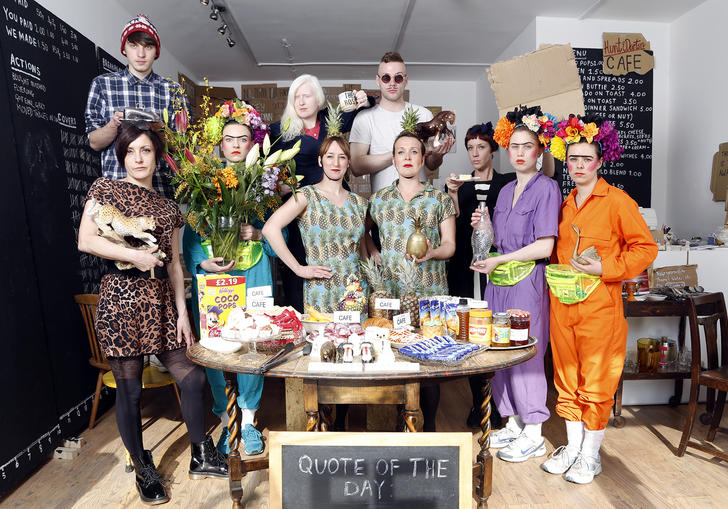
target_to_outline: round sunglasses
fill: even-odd
[[[400,84],[405,80],[406,74],[397,74],[393,76],[395,83]],[[384,74],[380,76],[378,74],[378,76],[382,82],[386,84],[390,82],[392,78],[393,77],[389,74]]]

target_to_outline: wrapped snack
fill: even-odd
[[[419,317],[420,321],[419,325],[421,329],[426,322],[430,321],[430,300],[427,298],[423,299],[419,299]]]
[[[429,322],[436,322],[440,321],[440,302],[439,298],[435,297],[431,297],[430,299]]]
[[[445,332],[453,338],[457,336],[458,332],[458,320],[457,311],[458,301],[451,299],[444,302],[444,310],[441,310],[441,319],[444,319]]]

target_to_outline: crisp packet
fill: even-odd
[[[419,325],[421,329],[424,325],[424,323],[430,321],[430,301],[428,297],[424,299],[419,299],[419,320],[420,322]]]
[[[444,324],[447,334],[454,338],[456,338],[458,334],[459,326],[457,312],[458,301],[451,299],[442,302],[443,308],[441,311],[441,320],[444,320]]]
[[[433,322],[440,321],[440,301],[438,297],[430,297],[429,312],[429,321]]]

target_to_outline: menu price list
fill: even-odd
[[[49,245],[69,245],[68,252],[64,253],[71,265],[77,267],[84,291],[92,293],[103,269],[95,258],[79,254],[74,245],[88,188],[101,173],[99,155],[89,147],[85,131],[84,110],[90,82],[98,72],[96,49],[93,43],[56,16],[32,0],[11,0],[4,2],[2,9],[3,26],[0,33],[3,61],[8,79],[8,93],[13,127],[16,133],[21,174],[26,184],[26,202],[35,204],[29,213],[40,221],[44,217],[68,217],[68,227],[60,227],[43,236],[42,243]],[[43,204],[37,201],[44,196]]]
[[[605,162],[601,171],[606,180],[614,186],[624,190],[642,207],[649,207],[651,202],[653,83],[653,70],[643,75],[632,73],[622,76],[604,75],[601,49],[574,48],[574,54],[581,80],[586,114],[597,114],[604,119],[612,121],[620,135],[620,144],[625,149],[619,161]],[[564,198],[575,187],[564,164],[560,172],[560,184]]]

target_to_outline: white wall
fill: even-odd
[[[137,13],[126,10],[119,1],[107,0],[75,0],[71,1],[49,0],[35,0],[41,5],[92,41],[95,45],[99,46],[125,64],[127,59],[120,53],[120,38],[124,25]],[[160,32],[161,48],[160,58],[154,63],[154,70],[157,74],[177,80],[178,72],[181,72],[195,80],[200,79],[171,54],[165,46],[164,34]]]
[[[471,168],[463,142],[465,133],[469,127],[476,123],[476,83],[471,81],[444,81],[440,82],[432,81],[419,81],[411,80],[407,87],[410,92],[410,101],[424,106],[441,106],[445,110],[453,110],[456,114],[456,152],[445,156],[443,164],[440,169],[440,175],[446,175],[451,172],[458,173],[470,172]],[[362,87],[368,89],[377,89],[376,83],[372,80],[360,80],[344,78],[340,80],[321,80],[321,85],[325,87],[334,87],[339,86],[343,83],[361,83]],[[210,82],[212,86],[233,87],[239,96],[242,83],[256,83],[254,82]],[[278,81],[278,87],[286,87],[290,86],[291,81]],[[444,186],[444,180],[440,179],[439,185]]]
[[[725,202],[713,202],[709,187],[713,155],[721,142],[728,142],[728,131],[725,120],[728,109],[728,69],[725,55],[728,39],[725,28],[725,22],[728,17],[728,3],[724,0],[708,0],[672,23],[671,30],[672,52],[669,101],[671,106],[667,122],[669,126],[669,184],[668,199],[670,206],[670,223],[680,236],[706,235],[720,229],[725,217]]]
[[[653,136],[652,185],[652,206],[656,211],[659,223],[672,224],[674,212],[672,205],[668,209],[668,187],[672,178],[668,166],[668,153],[671,142],[669,131],[670,112],[673,105],[670,99],[670,88],[673,77],[671,73],[671,58],[670,25],[666,23],[638,22],[607,20],[580,20],[561,18],[551,18],[539,17],[536,21],[536,45],[551,43],[556,44],[570,43],[572,47],[593,48],[602,48],[602,32],[615,32],[642,33],[650,43],[655,56],[655,62],[653,86]]]

